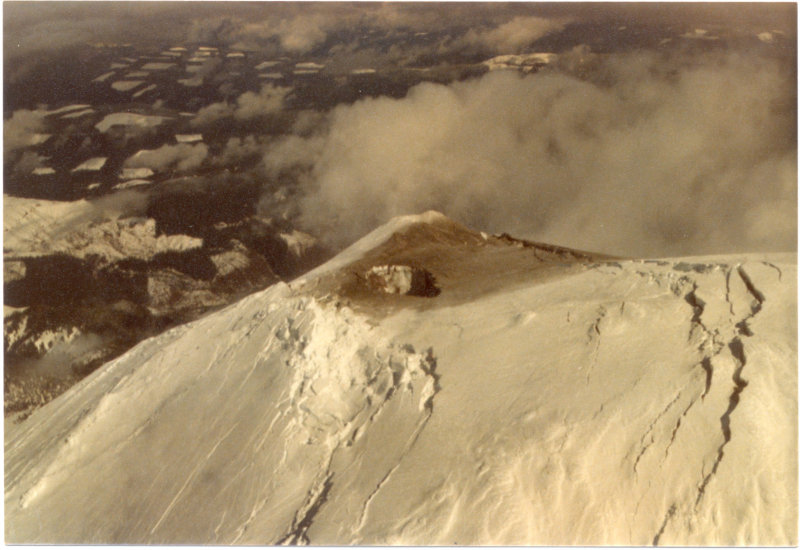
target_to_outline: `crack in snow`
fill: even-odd
[[[748,321],[758,314],[762,307],[766,297],[757,289],[749,276],[741,265],[737,266],[737,271],[741,279],[745,285],[748,291],[755,299],[755,303],[751,304],[751,313],[737,324],[736,327],[743,336],[752,336],[753,334],[749,326]]]
[[[727,410],[720,416],[720,424],[723,437],[723,441],[718,449],[716,458],[710,472],[704,476],[698,488],[698,493],[695,503],[695,509],[703,499],[708,484],[716,473],[724,455],[724,449],[730,441],[732,436],[731,427],[731,416],[741,400],[741,395],[748,383],[741,375],[747,362],[742,338],[753,336],[753,332],[747,323],[760,312],[766,299],[763,293],[756,288],[752,280],[741,265],[736,265],[736,270],[748,291],[756,301],[751,304],[751,310],[749,314],[735,325],[737,332],[736,336],[728,343],[728,348],[735,362],[736,366],[731,378],[734,386],[729,398]]]
[[[311,544],[306,533],[313,523],[316,515],[327,500],[328,494],[332,486],[332,473],[329,471],[330,463],[322,480],[312,486],[303,505],[297,510],[291,526],[288,532],[277,541],[276,545],[289,545],[294,546]]]
[[[640,445],[641,449],[635,460],[633,467],[634,473],[637,473],[638,464],[645,453],[651,445],[655,443],[655,438],[652,434],[658,421],[664,416],[679,399],[682,394],[681,390],[677,394],[657,416],[650,424],[640,440]],[[645,445],[645,440],[649,434],[650,436],[650,442]]]
[[[214,540],[217,541],[219,540],[219,531],[223,525],[225,519],[227,514],[227,510],[223,510],[223,513],[218,524],[217,525],[214,530]]]
[[[316,302],[302,304],[309,314],[297,319],[287,318],[275,332],[281,346],[291,354],[285,365],[294,372],[289,391],[287,412],[293,413],[290,423],[304,435],[305,445],[324,446],[327,466],[312,486],[290,525],[277,544],[311,544],[307,534],[315,517],[327,500],[332,484],[334,458],[341,449],[353,445],[384,410],[393,397],[402,394],[411,394],[418,404],[418,411],[422,415],[396,463],[380,481],[365,502],[360,521],[365,521],[370,502],[396,469],[417,440],[433,411],[433,401],[440,388],[433,349],[418,354],[411,345],[384,341],[376,346],[363,344],[376,339],[367,332],[374,330],[362,318],[340,310],[332,311]]]
[[[710,390],[713,378],[713,365],[712,360],[724,350],[724,345],[720,340],[719,329],[711,330],[705,325],[702,317],[705,312],[707,304],[697,296],[698,284],[691,280],[692,289],[683,296],[685,300],[693,309],[693,316],[691,320],[690,337],[696,329],[702,330],[702,336],[698,350],[705,355],[698,364],[704,371],[706,376],[705,385],[701,398],[703,401]],[[727,281],[726,300],[729,304],[730,311],[733,316],[733,309],[729,297],[729,285]],[[730,275],[730,269],[726,276],[726,282]]]
[[[606,316],[608,312],[606,308],[602,305],[598,307],[597,316],[587,331],[588,340],[590,344],[594,343],[591,355],[591,359],[586,377],[587,384],[589,384],[591,380],[591,375],[596,365],[599,352],[601,335],[600,324]]]
[[[778,274],[778,281],[782,283],[782,270],[777,266],[772,263],[766,261],[762,261],[761,263],[767,266],[776,270]]]
[[[669,522],[674,516],[677,510],[675,503],[673,503],[668,510],[665,516],[661,526],[659,530],[654,537],[652,544],[652,546],[658,546],[659,541],[665,530]]]
[[[360,514],[356,532],[361,531],[365,525],[370,505],[377,494],[397,469],[416,443],[425,427],[433,414],[433,400],[440,390],[439,380],[440,376],[436,372],[436,359],[431,348],[429,348],[420,366],[424,373],[430,377],[422,391],[424,400],[421,401],[425,415],[421,418],[399,456],[394,466],[392,466],[376,485],[375,489],[366,498]],[[375,418],[377,412],[370,417],[370,423]]]
[[[706,376],[705,384],[704,389],[701,395],[701,400],[704,400],[710,389],[713,377],[713,366],[711,362],[712,357],[706,356],[701,361],[700,365],[704,369]],[[713,355],[716,356],[717,354]]]
[[[724,449],[731,439],[731,415],[738,405],[740,401],[740,396],[742,392],[747,385],[747,381],[741,378],[741,373],[746,363],[742,342],[737,336],[729,345],[730,350],[732,355],[736,361],[737,365],[732,377],[734,384],[734,388],[729,398],[729,402],[728,407],[720,418],[720,422],[724,440],[718,449],[717,456],[711,470],[703,479],[698,488],[698,494],[695,504],[696,508],[704,496],[706,488],[711,479],[716,472],[724,456]]]
[[[725,299],[728,304],[731,317],[732,318],[736,315],[733,307],[733,303],[730,297],[731,288],[730,285],[731,276],[733,271],[732,269],[728,269],[725,276],[726,288]]]
[[[377,494],[396,470],[398,469],[401,464],[403,459],[411,450],[414,446],[427,423],[432,413],[432,409],[429,409],[425,417],[420,421],[409,439],[406,446],[401,453],[397,461],[381,479],[376,485],[375,489],[370,493],[365,501],[360,514],[358,524],[356,528],[357,533],[361,531],[366,523],[369,507],[371,503]]]
[[[697,295],[698,286],[696,282],[688,280],[687,278],[681,278],[691,283],[692,289],[684,295],[684,298],[690,305],[693,309],[693,316],[691,320],[692,328],[696,327],[700,327],[706,335],[714,339],[714,333],[703,323],[702,316],[705,311],[706,303],[701,299]]]
[[[662,460],[662,464],[667,458],[669,454],[670,449],[675,440],[678,431],[681,425],[682,421],[686,416],[695,403],[697,399],[693,399],[686,408],[678,419],[674,428],[671,434],[670,440],[666,447],[664,457]],[[701,401],[704,394],[705,396],[705,392],[701,397]]]
[[[210,458],[216,451],[219,446],[233,431],[238,425],[238,423],[232,426],[216,443],[207,454],[204,459],[198,462],[187,477],[183,484],[176,494],[159,519],[149,532],[152,536],[158,528],[168,516],[181,497],[191,481],[193,481],[200,469],[205,466]]]

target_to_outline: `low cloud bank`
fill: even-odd
[[[197,19],[192,22],[188,35],[190,41],[222,41],[238,49],[262,51],[273,44],[281,51],[297,54],[308,53],[328,40],[332,34],[367,28],[372,28],[389,34],[401,28],[427,32],[444,28],[442,16],[446,16],[447,24],[455,24],[474,29],[465,36],[462,45],[477,44],[491,48],[520,47],[552,31],[562,29],[561,24],[536,16],[514,15],[525,7],[469,5],[403,4],[348,5],[340,3],[316,4],[312,10],[299,8],[288,3],[271,7],[269,15],[244,19],[239,16],[227,16]]]
[[[143,192],[134,190],[121,190],[89,201],[93,207],[97,218],[102,219],[111,219],[125,217],[143,216],[145,214],[148,202],[148,194]]]
[[[591,58],[583,48],[573,64],[567,55],[563,67],[593,65],[589,77],[576,77],[566,68],[523,77],[513,72],[490,73],[479,79],[447,85],[420,84],[403,99],[367,99],[332,109],[317,134],[289,136],[272,144],[264,157],[264,168],[273,176],[291,173],[305,193],[300,203],[302,225],[338,245],[346,244],[394,216],[435,208],[471,226],[579,248],[633,256],[656,256],[754,250],[787,250],[796,248],[796,149],[794,84],[775,62],[742,54],[698,54],[686,57],[642,53]]]
[[[50,377],[60,379],[69,379],[75,376],[70,366],[75,363],[88,362],[100,354],[107,343],[106,339],[96,334],[90,333],[86,334],[80,334],[66,341],[59,341],[41,357],[30,361],[25,364],[25,369],[28,374]]]
[[[493,52],[504,53],[516,53],[545,35],[564,29],[564,23],[555,19],[550,19],[533,16],[518,16],[509,21],[494,28],[479,31],[473,30],[468,31],[458,43],[471,44],[482,46]]]
[[[125,166],[132,168],[150,168],[156,171],[173,168],[179,171],[188,171],[201,165],[208,155],[208,146],[202,143],[192,144],[181,143],[176,145],[164,145],[157,149],[140,151],[125,161]]]
[[[7,120],[3,120],[3,149],[6,154],[10,152],[27,146],[31,144],[34,137],[37,133],[44,131],[44,112],[21,109],[13,112],[11,117]]]
[[[191,124],[196,127],[200,127],[224,118],[232,117],[237,120],[243,121],[280,112],[283,107],[285,98],[292,88],[267,85],[263,85],[258,93],[248,91],[239,96],[234,103],[223,102],[213,103],[199,110],[196,116],[192,119]]]
[[[265,146],[260,139],[253,135],[249,135],[243,138],[239,137],[231,137],[226,143],[221,153],[212,159],[214,163],[225,166],[234,165],[249,158],[253,158],[257,161],[265,149]]]

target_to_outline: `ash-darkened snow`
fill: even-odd
[[[776,479],[796,479],[796,404],[796,334],[783,328],[796,325],[797,167],[796,8],[793,4],[359,3],[12,2],[4,5],[3,240],[4,272],[4,407],[7,431],[6,536],[16,542],[696,544],[795,544],[796,491],[776,488]],[[462,462],[422,467],[452,428],[436,416],[465,421],[464,439],[447,443],[474,453]],[[140,489],[125,510],[108,511],[126,484],[173,480]],[[168,438],[192,417],[201,441],[173,447]],[[766,438],[754,433],[761,423],[777,423],[768,459],[756,456]],[[157,472],[130,465],[147,448],[152,462],[174,464]],[[65,505],[89,477],[101,485],[84,493],[86,507]],[[526,305],[511,313],[500,302],[519,298]],[[115,432],[121,451],[98,444]],[[734,479],[738,468],[750,470],[753,482]],[[476,374],[486,368],[498,374],[497,384]],[[615,259],[692,257],[683,261]],[[378,227],[372,238],[344,249]]]

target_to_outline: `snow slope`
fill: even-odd
[[[150,259],[156,254],[168,251],[184,251],[202,247],[202,239],[181,235],[157,235],[155,220],[142,218],[119,218],[115,211],[104,212],[86,200],[63,202],[4,196],[4,256],[9,257],[31,257],[59,253],[68,254],[78,258],[98,257],[107,262],[128,258]]]
[[[39,243],[46,240],[54,240],[60,234],[73,231],[75,226],[92,220],[95,210],[89,201],[83,200],[69,202],[40,200],[23,198],[3,195],[3,206],[4,252],[16,254],[24,254],[29,248],[36,248]]]
[[[5,432],[5,533],[8,542],[279,544],[691,544],[797,544],[797,431],[796,254],[624,261],[472,232],[434,213],[393,220],[303,279],[270,287],[214,314],[143,342]],[[373,291],[363,278],[372,266],[396,264],[428,269],[442,292],[432,299]]]

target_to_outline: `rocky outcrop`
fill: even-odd
[[[402,265],[373,266],[366,274],[366,279],[369,285],[376,290],[391,294],[399,294],[423,297],[436,297],[441,291],[436,285],[434,276],[428,270]]]

